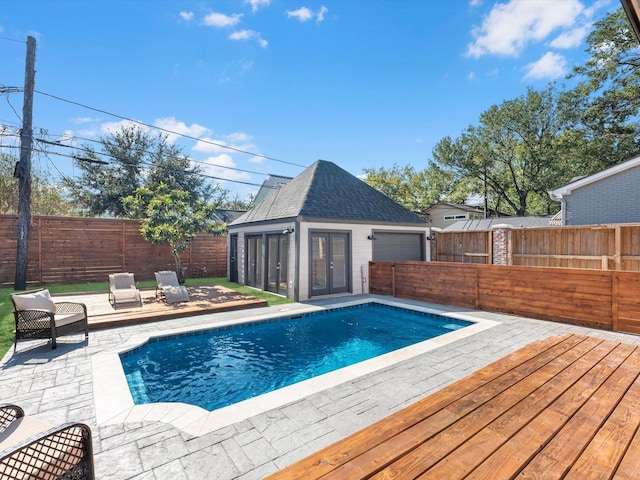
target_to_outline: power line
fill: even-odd
[[[78,157],[78,156],[69,154],[36,148],[31,149],[36,153],[41,153],[47,155],[55,155],[85,162],[92,163],[100,163],[99,160]],[[262,187],[264,184],[259,183],[237,180],[230,179],[206,174],[201,172],[199,176],[210,179],[233,183]],[[147,161],[141,163],[142,166],[153,167],[153,163]],[[15,146],[7,145],[6,148],[20,149],[20,146]],[[265,185],[266,188],[278,188],[274,187]],[[68,178],[66,175],[62,178]],[[46,143],[54,143],[52,142],[43,142]],[[43,140],[36,140],[39,141]]]
[[[208,144],[240,153],[250,155],[268,160],[299,167],[302,168],[306,168],[305,165],[298,164],[244,150],[208,140],[184,134],[160,127],[126,117],[80,103],[51,94],[35,90],[36,93],[61,101],[101,113],[112,116],[119,119],[128,121],[167,133],[172,135],[176,135],[185,138]]]

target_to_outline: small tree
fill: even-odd
[[[189,192],[178,190],[172,190],[165,184],[161,183],[154,190],[144,187],[137,188],[133,195],[123,198],[122,202],[126,212],[132,217],[142,219],[141,232],[144,239],[153,243],[168,245],[174,258],[176,271],[179,279],[183,281],[184,277],[181,267],[180,255],[188,248],[189,242],[195,238],[197,233],[204,232],[220,235],[226,232],[226,225],[217,223],[213,217],[216,205],[207,205],[203,202],[193,198]]]

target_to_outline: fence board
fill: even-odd
[[[143,239],[140,233],[140,222],[136,220],[71,217],[46,217],[34,216],[28,247],[27,282],[31,285],[42,285],[96,282],[106,282],[109,273],[124,271],[134,272],[137,280],[153,279],[155,271],[175,268],[169,246],[154,245]],[[181,256],[182,264],[189,267],[189,273],[194,268],[206,268],[208,276],[226,276],[226,236],[218,237],[205,233],[197,234],[188,251]],[[15,276],[17,241],[17,217],[13,215],[0,215],[0,284],[13,285]]]
[[[482,265],[433,262],[377,262],[375,271],[370,270],[370,286],[377,291],[390,291],[389,285],[394,284],[396,296],[424,301],[512,314],[609,330],[640,333],[640,273],[560,268]]]
[[[598,270],[640,271],[640,224],[617,224],[609,225],[566,227],[524,228],[514,228],[510,230],[509,257],[507,261],[508,265],[561,268],[574,268]],[[433,259],[440,262],[478,263],[491,264],[492,231],[467,231],[463,232],[434,232],[436,238]]]

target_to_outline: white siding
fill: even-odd
[[[243,226],[237,229],[232,229],[231,233],[238,233],[238,280],[239,284],[245,284],[246,265],[245,236],[254,234],[275,233],[281,232],[290,226],[295,228],[295,232],[290,235],[288,283],[288,297],[294,298],[297,283],[298,301],[309,300],[310,257],[309,246],[309,230],[325,231],[346,232],[350,233],[351,251],[351,278],[352,294],[368,294],[368,266],[373,254],[373,241],[366,238],[374,232],[423,232],[425,239],[430,235],[430,229],[426,226],[421,228],[418,226],[408,227],[388,225],[368,225],[337,223],[303,223],[296,225],[290,222],[270,225]],[[430,252],[429,242],[425,240],[425,253],[428,261]]]

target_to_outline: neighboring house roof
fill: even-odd
[[[425,220],[397,203],[385,195],[331,162],[322,160],[318,160],[299,175],[268,196],[231,224],[234,225],[300,217],[305,221],[318,220],[382,223],[425,224]]]
[[[565,185],[557,189],[548,192],[550,196],[553,200],[560,201],[565,196],[570,195],[573,190],[589,185],[611,176],[625,171],[640,165],[640,156],[638,156],[591,175],[580,178]]]
[[[443,201],[438,201],[423,211],[422,214],[429,215],[430,211],[440,206],[446,206],[468,212],[479,213],[484,213],[484,207],[480,206],[463,204],[456,204]],[[512,215],[510,215],[502,212],[498,212],[492,209],[489,209],[489,214],[503,216],[507,217]]]
[[[505,224],[519,228],[524,228],[547,227],[552,226],[551,221],[554,217],[550,216],[538,217],[533,216],[529,217],[505,217],[459,221],[441,230],[446,232],[453,231],[470,231],[489,230],[496,225]]]
[[[442,206],[447,206],[461,210],[469,212],[482,212],[482,209],[477,207],[464,204],[455,204],[447,202],[442,201],[438,201],[423,211],[424,214],[428,214],[430,210],[434,209],[435,207]]]
[[[229,224],[247,211],[243,210],[234,210],[220,209],[216,209],[214,213],[214,217],[218,223],[225,223]]]
[[[293,179],[291,177],[287,177],[269,174],[267,175],[253,201],[253,204],[256,205],[262,201],[274,191],[279,189]]]

